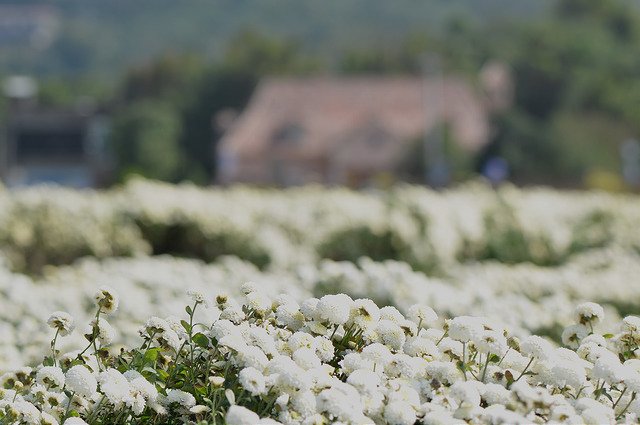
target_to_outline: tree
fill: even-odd
[[[182,129],[178,112],[171,105],[161,102],[145,100],[133,103],[120,111],[114,120],[112,135],[112,142],[118,162],[119,179],[124,179],[130,174],[140,174],[149,178],[171,181],[175,181],[183,163],[183,156],[178,143]]]

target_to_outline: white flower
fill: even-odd
[[[574,310],[574,314],[578,323],[585,325],[589,323],[593,325],[599,323],[604,317],[604,310],[599,304],[591,302],[587,302],[578,305]]]
[[[562,334],[562,343],[574,349],[577,349],[584,338],[589,335],[589,329],[585,326],[581,324],[575,324],[577,325],[572,325],[565,328]]]
[[[100,374],[98,378],[98,382],[100,385],[100,390],[115,407],[119,408],[125,403],[130,404],[132,401],[131,393],[128,380],[120,372],[112,368],[110,368]]]
[[[474,339],[473,341],[477,348],[479,352],[486,354],[493,354],[497,355],[501,357],[505,354],[508,349],[507,341],[505,337],[500,333],[496,331],[491,330],[487,330],[482,332],[479,339]]]
[[[208,306],[208,302],[206,297],[205,294],[199,291],[195,290],[189,290],[188,289],[187,294],[195,303],[198,303],[205,304],[205,306]]]
[[[246,408],[242,406],[236,405],[232,405],[227,412],[225,419],[227,425],[254,425],[259,424],[260,418],[257,414]]]
[[[102,318],[96,319],[94,318],[87,326],[84,331],[83,334],[88,341],[93,341],[94,337],[103,346],[109,345],[114,341],[116,334],[115,330],[106,320]]]
[[[538,336],[532,335],[524,339],[521,343],[521,350],[520,350],[522,354],[530,357],[534,357],[542,360],[546,360],[554,355],[554,351],[553,347],[550,342]]]
[[[260,314],[264,314],[272,309],[272,301],[269,297],[259,291],[249,292],[246,296],[247,300],[247,306],[255,311]]]
[[[559,388],[563,388],[565,386],[570,386],[576,389],[583,387],[587,382],[585,369],[574,362],[566,360],[563,360],[556,363],[551,370]]]
[[[67,419],[66,419],[63,425],[88,425],[85,421],[78,417],[71,417]]]
[[[47,387],[55,387],[62,388],[65,383],[65,376],[63,371],[59,367],[53,366],[44,366],[38,370],[36,376],[36,380],[38,383]]]
[[[380,319],[380,310],[376,304],[370,299],[358,299],[353,302],[350,322],[363,329],[365,329],[375,325]]]
[[[429,325],[434,323],[438,317],[434,310],[427,306],[416,304],[410,307],[407,312],[407,318],[413,321],[421,327],[425,328]]]
[[[349,319],[353,300],[348,296],[344,294],[338,294],[334,295],[326,295],[320,299],[317,305],[317,312],[320,318],[327,321],[333,325],[340,325],[346,323]]]
[[[318,357],[313,349],[302,347],[294,352],[292,355],[292,359],[302,368],[306,370],[312,369],[321,366],[321,361]]]
[[[96,392],[97,382],[95,378],[85,365],[77,365],[70,368],[65,374],[66,388],[78,395],[89,398]]]
[[[415,411],[409,403],[402,401],[394,401],[387,404],[384,409],[384,419],[388,424],[397,425],[413,425],[416,420],[416,415]]]
[[[102,313],[108,314],[112,314],[117,310],[119,302],[119,298],[116,292],[111,288],[107,286],[101,286],[94,296],[97,305]]]
[[[383,319],[379,321],[376,330],[382,342],[391,349],[396,351],[401,350],[406,340],[406,336],[403,329],[399,325],[392,321]]]
[[[196,405],[196,400],[191,394],[181,390],[175,389],[170,389],[167,393],[164,403],[169,406],[176,404],[184,408],[188,409]]]
[[[69,334],[74,330],[75,326],[73,318],[70,314],[60,311],[56,311],[50,315],[47,324],[52,328],[57,330],[60,336],[65,336]]]
[[[640,317],[634,316],[627,316],[623,319],[622,324],[622,328],[623,332],[636,332],[640,331]]]
[[[265,379],[262,373],[256,369],[252,367],[248,367],[241,370],[238,376],[239,381],[241,386],[252,395],[255,396],[265,393]]]
[[[482,323],[478,318],[466,316],[459,316],[448,321],[448,327],[449,325],[448,333],[450,338],[465,343],[471,341],[480,337],[484,329],[483,328]]]

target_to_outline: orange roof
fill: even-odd
[[[487,142],[488,130],[488,117],[480,98],[469,84],[458,78],[447,78],[442,81],[408,77],[317,77],[313,78],[271,78],[261,81],[248,106],[220,142],[219,149],[240,158],[245,158],[263,155],[272,149],[274,137],[286,127],[296,125],[304,142],[290,148],[299,151],[300,155],[310,158],[328,154],[349,134],[373,121],[393,138],[399,140],[409,140],[420,137],[442,121],[443,114],[451,125],[455,138],[467,150],[477,150]]]

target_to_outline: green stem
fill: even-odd
[[[490,361],[491,355],[490,353],[487,353],[487,357],[484,366],[483,371],[481,377],[481,382],[485,383],[485,378],[488,366]]]
[[[56,329],[56,332],[53,339],[51,343],[52,354],[52,358],[54,363],[54,366],[57,366],[56,352],[55,348],[58,336],[59,336],[59,329]]]
[[[614,402],[613,407],[614,410],[616,407],[619,403],[622,398],[627,390],[627,387],[625,387],[623,391],[621,393],[618,399]]]
[[[630,406],[633,401],[634,401],[636,397],[636,392],[632,393],[632,396],[629,402],[622,411],[616,418],[616,420],[620,419],[626,412]]]
[[[523,370],[519,376],[514,382],[518,382],[525,374],[532,363],[534,359],[534,357],[532,357],[529,361],[524,370]]]

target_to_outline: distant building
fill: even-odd
[[[475,90],[471,84],[459,78],[429,79],[406,77],[336,77],[332,78],[275,78],[263,80],[256,90],[247,108],[230,127],[217,146],[218,180],[224,184],[239,182],[285,186],[313,183],[360,185],[366,184],[379,175],[393,172],[415,142],[422,139],[444,122],[448,124],[454,139],[461,149],[476,153],[489,142],[489,105],[484,96]]]
[[[87,107],[69,108],[44,108],[37,105],[24,77],[13,78],[6,84],[5,93],[10,97],[8,111],[0,141],[0,175],[4,183],[10,187],[26,186],[43,183],[53,183],[77,188],[101,186],[107,183],[110,177],[111,164],[106,149],[108,122],[104,117]]]

